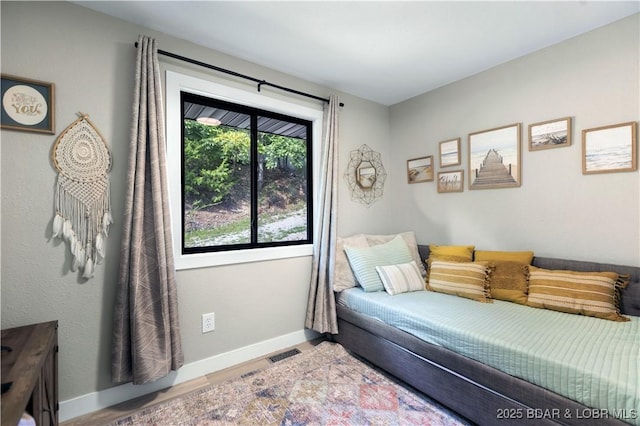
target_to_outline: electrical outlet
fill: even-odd
[[[202,333],[207,333],[215,330],[215,314],[213,313],[202,314]]]

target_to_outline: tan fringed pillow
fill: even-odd
[[[527,300],[527,289],[528,285],[527,280],[529,272],[527,266],[531,264],[534,254],[532,251],[492,251],[476,250],[473,257],[477,261],[490,261],[495,265],[495,269],[492,274],[491,279],[491,294],[492,298],[520,304],[526,304]]]
[[[429,258],[427,261],[436,259],[445,261],[458,262],[471,262],[473,259],[473,255],[475,246],[472,245],[468,246],[440,245],[435,245],[431,244],[429,247]]]
[[[527,304],[528,276],[529,272],[528,265],[520,262],[504,261],[489,261],[496,267],[491,275],[490,284],[491,297],[494,299],[507,301],[520,304]]]
[[[621,315],[618,302],[619,290],[625,287],[629,281],[629,275],[621,275],[614,272],[582,272],[563,270],[548,270],[531,266],[529,276],[529,291],[527,305],[529,306],[594,317],[615,321],[629,321],[629,319]]]
[[[492,267],[488,262],[452,262],[436,260],[431,260],[429,270],[427,284],[427,289],[432,291],[454,295],[482,302],[494,302],[491,298],[489,283]]]

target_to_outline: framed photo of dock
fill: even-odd
[[[519,187],[521,182],[521,155],[520,151],[521,139],[521,122],[501,127],[469,134],[468,138],[469,142],[469,189],[482,189]]]
[[[459,165],[461,164],[460,151],[460,146],[461,138],[439,142],[440,167],[446,167]]]
[[[433,156],[426,156],[424,157],[407,160],[407,170],[408,182],[409,184],[423,182],[434,181],[434,175]]]
[[[546,149],[571,146],[572,140],[572,129],[571,116],[559,119],[552,120],[531,124],[529,126],[529,151],[543,150]]]
[[[454,171],[438,172],[438,178],[437,189],[438,193],[459,192],[463,192],[464,184],[464,170],[458,170]]]
[[[583,174],[608,173],[614,172],[633,171],[637,170],[637,122],[624,123],[582,130]]]

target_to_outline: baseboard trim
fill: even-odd
[[[309,330],[301,330],[267,340],[185,365],[176,372],[170,373],[167,377],[146,385],[134,385],[130,383],[117,386],[60,402],[59,421],[62,422],[103,409],[116,404],[170,387],[244,362],[259,358],[279,350],[318,338],[319,334]]]

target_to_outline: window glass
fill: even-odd
[[[195,253],[310,243],[312,234],[311,205],[311,122],[297,118],[188,93],[182,93],[182,129],[183,253]]]
[[[293,123],[270,119],[266,117],[258,117],[258,242],[294,241],[307,240],[308,214],[307,204],[308,196],[306,127],[300,126]],[[268,132],[276,126],[279,126],[279,134]],[[283,137],[282,133],[291,134]]]

